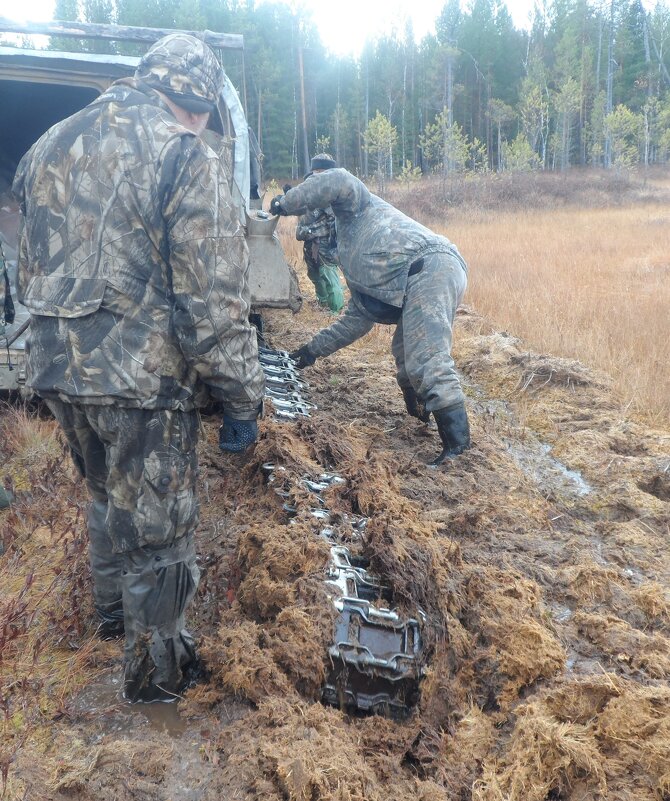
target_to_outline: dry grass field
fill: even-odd
[[[495,326],[523,339],[529,349],[576,359],[610,374],[618,385],[625,404],[654,421],[667,424],[670,414],[670,208],[656,204],[621,208],[595,209],[566,209],[456,216],[440,229],[456,242],[471,266],[467,300]]]

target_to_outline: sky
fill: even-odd
[[[310,10],[326,47],[336,55],[359,55],[366,38],[375,38],[395,31],[403,33],[407,19],[411,19],[417,41],[428,33],[434,32],[434,23],[446,0],[334,0],[282,0],[291,7],[303,7]],[[51,20],[53,14],[54,0],[24,0],[9,10],[10,0],[0,0],[0,16],[6,16],[14,20],[41,21]],[[505,0],[516,27],[527,27],[533,0]]]

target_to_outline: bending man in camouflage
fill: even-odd
[[[453,320],[467,283],[467,268],[456,247],[447,239],[432,232],[371,193],[362,182],[344,169],[333,169],[315,176],[273,200],[270,209],[273,214],[298,215],[309,209],[331,207],[336,218],[340,264],[351,293],[351,300],[344,314],[331,326],[321,331],[292,355],[302,367],[312,365],[317,358],[329,355],[369,332],[375,323],[396,324],[392,346],[397,368],[397,380],[402,390],[408,412],[425,423],[433,412],[444,448],[434,464],[463,452],[470,444],[469,426],[462,391],[451,354]]]
[[[338,270],[338,256],[335,218],[331,208],[323,209],[310,209],[310,210],[300,218],[296,231],[296,240],[304,242],[303,250],[308,276],[314,285],[319,303],[337,314],[344,306],[344,296]],[[306,178],[337,167],[336,162],[326,153],[314,156],[311,161],[311,171]]]
[[[13,187],[23,210],[19,255],[19,298],[31,311],[31,334],[27,349],[28,386],[46,400],[67,437],[75,463],[85,477],[93,500],[88,519],[95,605],[107,633],[125,625],[125,695],[132,700],[168,700],[180,691],[195,660],[194,642],[184,627],[184,615],[200,579],[192,540],[199,513],[195,494],[198,405],[211,398],[225,405],[220,445],[226,450],[240,450],[253,441],[264,385],[254,332],[249,324],[248,251],[221,162],[199,137],[219,97],[225,75],[211,50],[194,37],[174,33],[153,45],[140,62],[134,78],[120,80],[86,108],[48,130],[21,161]]]

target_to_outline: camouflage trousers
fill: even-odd
[[[124,692],[130,700],[164,699],[179,692],[184,680],[184,671],[196,662],[193,639],[185,628],[185,613],[196,592],[199,576],[192,536],[198,519],[198,505],[195,493],[198,423],[197,412],[134,409],[50,400],[46,402],[66,435],[74,462],[85,479],[92,498],[88,516],[89,548],[95,606],[102,623],[123,622],[126,634]]]
[[[455,247],[453,253],[433,253],[424,257],[424,265],[420,272],[409,276],[401,317],[397,324],[392,343],[392,350],[396,363],[398,384],[402,387],[412,387],[425,404],[429,412],[455,405],[465,400],[451,355],[453,321],[467,284],[466,265]]]

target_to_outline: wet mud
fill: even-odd
[[[473,449],[438,469],[425,465],[439,450],[436,430],[407,416],[394,378],[389,331],[379,331],[303,372],[319,410],[296,424],[265,418],[256,450],[246,458],[223,456],[216,447],[217,419],[205,417],[200,448],[202,517],[197,536],[203,576],[189,624],[199,640],[207,676],[177,704],[153,709],[126,706],[118,697],[122,644],[97,642],[92,633],[81,533],[84,497],[63,458],[44,480],[44,464],[25,468],[47,495],[50,512],[31,522],[39,488],[23,493],[5,525],[2,576],[13,577],[2,604],[19,597],[33,563],[34,579],[22,598],[29,600],[37,583],[48,593],[31,618],[53,663],[70,659],[71,686],[62,692],[63,673],[49,674],[40,656],[33,665],[16,638],[6,645],[0,665],[6,723],[0,766],[7,764],[6,798],[39,801],[151,800],[338,801],[541,801],[601,799],[652,801],[670,797],[670,489],[670,430],[654,430],[626,416],[608,379],[571,362],[525,351],[522,341],[489,329],[485,320],[466,307],[458,315],[454,348],[471,411]],[[325,491],[332,514],[368,516],[365,537],[351,543],[352,553],[364,556],[399,610],[425,612],[426,663],[420,703],[407,721],[351,715],[319,702],[335,615],[323,582],[329,547],[318,536],[319,522],[305,511],[289,516],[261,466],[268,462],[284,465],[289,504],[304,511],[310,499],[299,478],[333,469],[348,483]],[[266,317],[266,336],[276,347],[296,347],[329,318],[309,301],[299,317],[276,311]],[[63,603],[55,629],[45,610]]]

